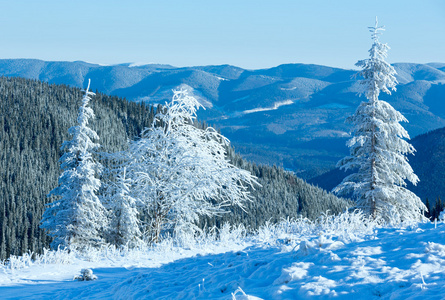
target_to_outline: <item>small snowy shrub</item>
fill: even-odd
[[[439,221],[445,222],[445,210],[444,210],[440,213],[439,217]]]
[[[25,253],[21,256],[19,256],[11,255],[9,259],[6,260],[3,264],[11,270],[15,270],[24,268],[28,267],[33,264],[32,255],[31,253]]]
[[[229,223],[225,223],[219,230],[219,239],[222,244],[238,243],[242,241],[246,236],[247,234],[247,230],[243,224],[235,225],[231,226]]]
[[[75,280],[82,281],[87,281],[96,280],[97,278],[97,276],[92,273],[94,272],[90,269],[82,269],[81,271],[81,275],[74,277]]]
[[[374,229],[378,226],[378,221],[366,216],[360,210],[356,210],[352,212],[347,211],[339,215],[330,215],[326,213],[321,216],[316,221],[312,221],[306,218],[290,219],[283,220],[279,223],[275,224],[268,222],[263,226],[260,227],[254,237],[259,242],[270,245],[283,244],[292,245],[303,239],[310,237],[319,237],[323,236],[328,239],[335,238],[344,242],[349,242],[359,240],[374,233]]]
[[[44,248],[43,250],[43,254],[39,255],[37,255],[35,262],[35,263],[42,264],[71,264],[75,256],[75,251],[70,251],[67,249],[62,249],[58,248],[57,250],[51,250]]]
[[[372,235],[375,227],[379,225],[379,220],[374,219],[370,216],[365,216],[361,210],[356,210],[352,212],[347,211],[336,216],[325,213],[320,216],[316,223],[318,224],[320,233],[329,236],[336,236],[343,240],[348,242],[351,241],[356,240],[360,237],[367,235]]]
[[[276,239],[277,236],[276,231],[278,225],[268,221],[262,226],[258,228],[257,235],[258,240],[262,242],[267,244],[269,243],[273,243]]]

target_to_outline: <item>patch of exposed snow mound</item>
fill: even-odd
[[[261,108],[257,108],[243,111],[243,114],[249,114],[257,112],[261,112],[273,110],[277,110],[281,106],[293,104],[293,101],[291,100],[284,100],[286,101],[275,102],[273,106],[271,107]]]

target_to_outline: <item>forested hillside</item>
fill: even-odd
[[[353,205],[344,199],[340,199],[322,189],[307,183],[293,174],[275,166],[259,165],[244,160],[231,149],[228,154],[235,165],[244,169],[248,170],[257,177],[261,187],[250,188],[250,192],[254,196],[254,200],[246,203],[246,211],[242,211],[240,207],[234,207],[229,210],[235,213],[229,213],[215,219],[206,219],[207,224],[212,225],[214,224],[218,226],[225,222],[233,224],[242,223],[250,227],[255,229],[262,225],[267,221],[274,222],[279,221],[284,218],[302,216],[311,219],[316,219],[323,213],[329,211],[334,214],[344,211],[346,207]]]
[[[27,250],[38,251],[49,245],[49,238],[38,228],[45,205],[49,200],[46,196],[57,184],[57,179],[60,173],[59,159],[61,155],[60,148],[63,141],[68,139],[67,129],[74,124],[82,94],[80,90],[61,85],[50,85],[37,81],[18,78],[0,78],[0,85],[0,208],[1,224],[0,233],[0,257],[5,258],[10,254],[19,254]],[[136,135],[145,126],[150,124],[153,117],[153,110],[145,106],[98,94],[92,104],[97,117],[92,125],[100,136],[103,150],[114,151],[123,149],[127,139]]]
[[[50,238],[38,227],[46,204],[49,200],[45,195],[57,185],[57,179],[60,173],[59,164],[60,148],[63,141],[69,139],[68,128],[74,125],[82,94],[81,90],[63,85],[52,85],[34,80],[1,77],[0,83],[0,255],[3,260],[11,254],[17,255],[30,250],[38,253],[45,247],[49,247]],[[226,214],[216,220],[203,220],[203,224],[220,224],[225,220],[233,223],[242,222],[253,229],[268,220],[277,220],[283,217],[301,215],[313,218],[328,210],[334,213],[340,212],[348,206],[347,202],[310,185],[288,172],[276,167],[260,166],[243,161],[231,148],[229,157],[236,165],[251,171],[257,176],[262,186],[252,191],[253,199],[247,206],[246,212],[234,208],[234,214]],[[97,118],[91,122],[91,127],[99,134],[103,152],[115,152],[125,148],[128,140],[136,137],[144,127],[151,125],[155,111],[152,107],[97,93],[91,104]]]

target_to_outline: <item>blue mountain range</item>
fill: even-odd
[[[301,177],[309,179],[333,168],[338,160],[349,152],[345,144],[352,127],[345,123],[345,118],[353,113],[361,101],[367,100],[360,93],[362,89],[358,78],[353,77],[358,71],[306,64],[287,64],[268,69],[248,70],[229,65],[188,67],[180,68],[168,65],[150,64],[146,65],[124,64],[105,66],[78,61],[72,62],[51,62],[32,59],[0,59],[0,74],[4,76],[15,76],[85,88],[89,78],[92,82],[92,88],[102,93],[124,97],[130,100],[152,104],[163,104],[171,98],[172,90],[179,87],[186,87],[198,98],[205,108],[198,113],[199,120],[218,128],[231,140],[236,150],[249,160],[259,163],[275,164],[294,171]],[[445,64],[439,63],[424,64],[395,63],[399,84],[396,91],[389,95],[381,95],[381,99],[388,102],[405,115],[409,122],[403,125],[412,137],[445,126]]]

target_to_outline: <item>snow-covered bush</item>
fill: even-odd
[[[82,269],[80,275],[74,277],[74,280],[83,281],[89,281],[96,280],[97,278],[97,276],[92,273],[94,272],[90,269]]]
[[[39,255],[37,254],[34,262],[38,264],[69,264],[73,261],[75,256],[76,256],[76,251],[74,250],[71,251],[65,248],[61,249],[60,247],[56,250],[51,250],[44,248],[43,250],[43,254]]]
[[[229,142],[226,138],[210,127],[199,129],[193,123],[196,118],[196,111],[201,107],[200,103],[185,90],[176,90],[171,102],[165,105],[165,110],[158,112],[153,126],[144,130],[140,139],[131,143],[129,149],[128,177],[134,182],[131,192],[132,197],[144,204],[143,209],[149,220],[144,229],[146,239],[150,242],[159,242],[161,231],[168,229],[174,234],[184,236],[191,236],[198,228],[194,225],[200,216],[214,216],[223,212],[225,207],[231,205],[243,206],[243,202],[249,200],[247,186],[255,184],[255,178],[247,171],[235,167],[227,161],[225,147]]]
[[[106,231],[106,241],[117,246],[126,246],[135,247],[143,242],[141,239],[142,235],[140,228],[139,212],[137,208],[137,200],[131,196],[132,180],[127,175],[126,168],[125,166],[112,171],[117,172],[117,182],[107,182],[107,186],[103,202],[109,213],[110,220],[108,229]]]
[[[235,225],[232,226],[228,223],[224,223],[222,227],[219,230],[219,241],[224,244],[236,243],[246,238],[247,234],[247,230],[243,224]]]
[[[445,210],[444,210],[440,213],[439,218],[439,220],[443,222],[445,222]]]
[[[323,214],[320,218],[314,221],[302,217],[295,219],[287,219],[275,224],[267,223],[259,228],[253,238],[260,242],[271,245],[286,244],[290,245],[295,244],[302,239],[307,239],[308,237],[323,236],[330,239],[335,238],[344,242],[349,242],[362,239],[366,236],[373,235],[375,227],[380,226],[379,222],[368,216],[365,216],[359,209],[352,212],[347,211],[338,215],[331,215],[327,213]]]
[[[20,256],[11,255],[9,258],[2,263],[3,265],[11,270],[21,269],[24,268],[28,267],[33,264],[33,254],[28,252],[29,253],[25,253]]]

